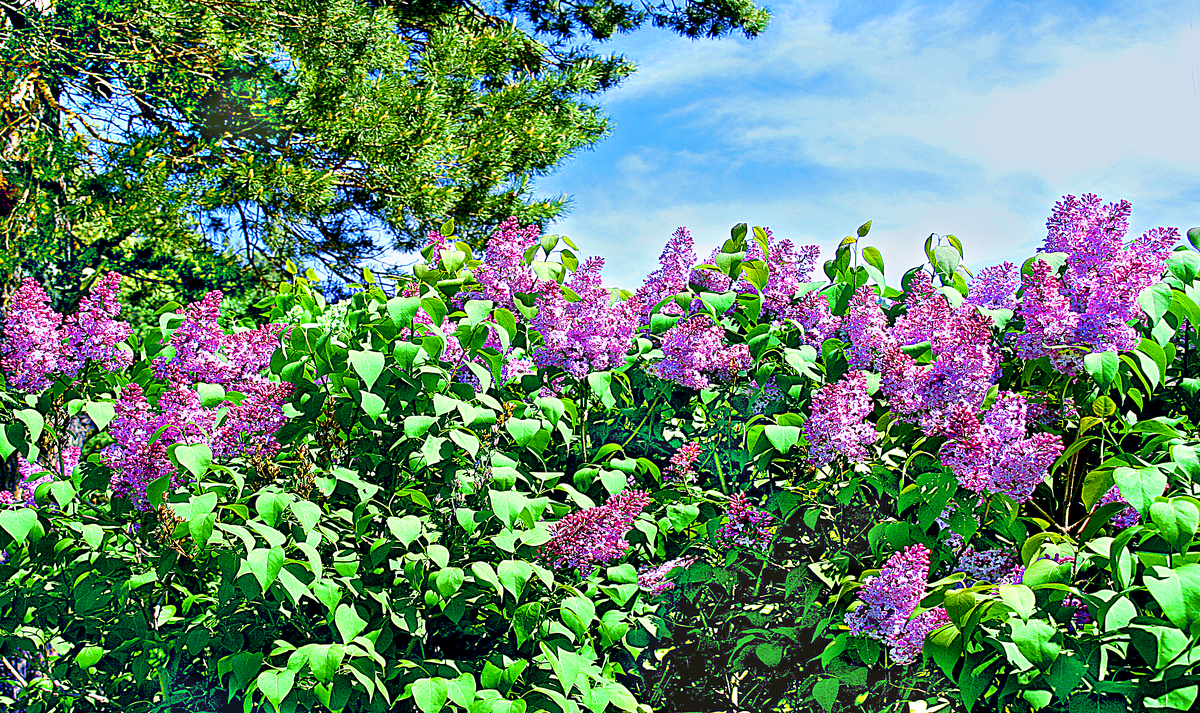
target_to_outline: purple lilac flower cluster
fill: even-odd
[[[1140,512],[1130,506],[1114,515],[1110,522],[1118,529],[1124,529],[1141,523]],[[1113,503],[1121,503],[1129,506],[1128,501],[1122,496],[1118,487],[1114,485],[1097,501],[1092,510],[1093,512],[1102,505]]]
[[[166,475],[178,486],[180,477],[167,452],[173,444],[208,445],[215,460],[251,453],[271,457],[280,447],[272,436],[286,421],[281,408],[293,390],[290,383],[268,381],[262,374],[286,326],[274,324],[227,335],[218,323],[222,294],[214,291],[185,310],[183,322],[172,335],[169,345],[174,348],[174,357],[156,359],[155,374],[166,381],[167,389],[153,405],[140,385],[134,382],[123,388],[109,432],[115,441],[103,451],[102,458],[114,471],[112,486],[116,496],[130,498],[140,510],[153,509],[145,496],[148,484]],[[195,388],[198,383],[220,384],[229,392],[240,394],[219,404],[204,406]]]
[[[1027,436],[1027,402],[1023,396],[1009,392],[1002,392],[980,422],[973,409],[962,407],[955,410],[948,430],[951,435],[943,445],[939,454],[943,463],[953,470],[960,484],[967,489],[979,494],[1005,492],[1017,502],[1024,502],[1031,498],[1035,487],[1045,479],[1051,466],[1063,449],[1060,435],[1041,432]]]
[[[659,268],[650,273],[635,294],[641,305],[640,324],[647,327],[650,323],[652,310],[659,302],[687,290],[690,276],[696,263],[693,239],[687,227],[679,227],[668,241],[660,255]],[[673,301],[664,305],[660,313],[666,315],[681,315],[683,310]]]
[[[1003,309],[1015,310],[1017,306],[1016,294],[1022,283],[1021,273],[1018,267],[1009,261],[998,265],[986,267],[980,270],[970,285],[965,303],[979,307],[994,310]]]
[[[639,586],[649,591],[652,596],[674,588],[676,583],[665,578],[674,568],[681,568],[685,569],[695,562],[695,557],[684,557],[670,560],[657,566],[644,568],[639,571],[638,582]]]
[[[481,288],[480,292],[464,295],[464,299],[471,298],[491,300],[517,314],[514,296],[518,293],[533,293],[538,280],[530,266],[525,263],[524,253],[537,242],[540,236],[540,228],[535,225],[521,227],[515,217],[510,217],[500,224],[497,229],[488,239],[482,264],[474,269],[474,276]]]
[[[118,348],[131,334],[129,325],[115,319],[121,308],[115,297],[123,277],[116,273],[109,273],[94,283],[89,295],[83,299],[77,312],[65,319],[50,308],[48,297],[36,280],[27,277],[13,296],[3,323],[4,340],[0,344],[0,369],[6,373],[10,387],[27,392],[38,392],[50,386],[53,374],[62,373],[74,379],[88,363],[96,363],[107,372],[127,367],[132,362],[132,353]]]
[[[659,378],[695,389],[707,389],[711,378],[729,382],[741,371],[748,368],[753,362],[746,344],[724,345],[724,328],[718,324],[714,324],[707,315],[699,315],[680,322],[665,333],[662,339],[663,359],[651,367],[651,371]]]
[[[992,320],[980,313],[976,306],[965,303],[953,309],[946,298],[935,291],[929,273],[922,272],[913,277],[906,303],[907,311],[890,327],[877,297],[869,287],[861,287],[853,297],[844,329],[851,346],[848,355],[849,364],[858,369],[873,367],[881,374],[881,390],[889,399],[892,410],[903,418],[918,422],[929,435],[944,435],[953,410],[962,407],[977,408],[998,376],[999,355],[992,343]],[[920,365],[902,347],[928,342],[934,359],[931,365]]]
[[[668,467],[663,473],[663,481],[687,484],[692,482],[695,477],[694,464],[701,454],[700,442],[690,441],[680,447],[671,458]]]
[[[573,568],[586,577],[596,566],[610,563],[620,558],[629,547],[624,537],[636,518],[651,501],[650,495],[641,491],[625,490],[608,499],[604,505],[589,508],[569,514],[551,526],[550,539],[541,549],[541,557],[556,569]]]
[[[1025,296],[1017,312],[1025,320],[1026,330],[1015,339],[1018,357],[1031,360],[1045,355],[1058,370],[1071,374],[1081,371],[1084,357],[1088,352],[1121,351],[1134,348],[1138,342],[1137,331],[1128,323],[1144,315],[1136,299],[1142,290],[1160,281],[1170,248],[1180,239],[1177,228],[1155,228],[1128,244],[1124,243],[1131,206],[1126,202],[1103,204],[1095,194],[1086,194],[1079,198],[1069,195],[1057,204],[1047,224],[1048,232],[1042,252],[1066,254],[1065,272],[1062,276],[1045,260],[1035,261],[1024,279]]]
[[[960,556],[954,571],[967,574],[966,586],[971,586],[983,582],[994,584],[1015,584],[1020,582],[1023,576],[1024,570],[1012,553],[1000,549],[978,550],[967,548]]]
[[[611,293],[601,286],[600,275],[603,259],[595,256],[587,260],[570,278],[568,285],[579,297],[578,301],[568,302],[557,282],[550,281],[539,284],[538,311],[531,326],[542,335],[543,343],[533,353],[533,361],[542,367],[557,366],[573,376],[582,378],[592,371],[601,371],[622,366],[643,310],[638,297],[613,303]]]
[[[809,445],[808,462],[818,467],[827,465],[840,455],[852,463],[861,463],[869,459],[870,455],[866,447],[875,444],[878,436],[873,424],[865,420],[872,412],[873,402],[868,393],[867,376],[865,372],[853,371],[840,381],[825,386],[813,393],[811,403],[811,414],[804,424],[804,433]]]
[[[923,612],[915,618],[911,617],[926,593],[930,563],[929,550],[918,543],[892,555],[877,576],[867,578],[859,594],[862,605],[847,612],[845,620],[852,634],[865,635],[884,642],[888,647],[893,660],[906,665],[917,659],[928,634],[950,621],[943,607]]]
[[[716,534],[715,538],[717,546],[724,549],[735,547],[750,547],[761,549],[768,546],[773,536],[773,518],[767,513],[750,506],[743,492],[730,497],[725,514],[726,522]]]

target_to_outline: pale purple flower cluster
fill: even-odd
[[[1020,503],[1031,498],[1035,487],[1045,479],[1051,466],[1062,450],[1061,436],[1043,432],[1027,436],[1027,402],[1023,396],[1009,392],[1001,392],[993,406],[980,421],[974,410],[963,407],[954,410],[948,430],[951,435],[940,450],[941,461],[953,470],[960,484],[967,489],[979,494],[1004,492]]]
[[[1086,604],[1081,598],[1074,596],[1066,596],[1062,603],[1063,608],[1073,609],[1072,618],[1068,628],[1072,631],[1077,631],[1093,621],[1091,614]]]
[[[819,351],[824,342],[835,335],[842,328],[844,319],[833,314],[830,309],[828,299],[820,292],[812,291],[801,296],[788,315],[802,330],[804,343]]]
[[[724,327],[715,323],[706,315],[699,315],[678,323],[662,336],[663,359],[651,367],[650,371],[661,379],[696,389],[708,388],[711,377],[723,381],[729,381],[753,363],[746,344],[724,345]]]
[[[650,324],[652,310],[660,302],[679,293],[687,291],[689,278],[696,263],[693,239],[686,227],[679,227],[665,246],[660,256],[659,268],[650,273],[635,294],[642,306],[640,325],[645,326]],[[666,315],[680,315],[682,311],[678,304],[672,301],[664,305],[660,313]]]
[[[550,540],[541,548],[541,557],[555,569],[574,568],[584,577],[597,566],[610,563],[620,558],[629,547],[624,537],[636,518],[651,501],[650,495],[640,491],[625,490],[608,499],[605,505],[593,507],[572,513],[553,524],[550,529]]]
[[[878,436],[873,424],[865,420],[871,413],[873,404],[867,390],[867,377],[865,372],[853,371],[840,381],[826,385],[812,394],[811,414],[804,424],[804,433],[809,445],[808,462],[818,467],[827,465],[840,455],[852,464],[866,461],[871,457],[866,447],[875,444]]]
[[[0,346],[0,369],[7,373],[9,387],[28,392],[38,392],[50,386],[53,374],[62,373],[74,378],[90,362],[98,364],[104,370],[110,371],[126,367],[131,363],[132,354],[116,348],[132,334],[128,325],[115,319],[121,308],[115,296],[122,278],[118,273],[109,273],[94,284],[90,295],[84,298],[77,313],[65,318],[50,309],[46,293],[34,278],[26,278],[13,296],[4,320],[4,338]]]
[[[1129,202],[1103,204],[1095,194],[1086,194],[1080,199],[1069,195],[1057,204],[1047,224],[1048,232],[1042,251],[1067,254],[1065,272],[1061,277],[1046,261],[1036,261],[1024,277],[1025,295],[1018,312],[1024,319],[1026,328],[1015,340],[1018,355],[1025,360],[1047,356],[1056,368],[1067,373],[1079,373],[1085,355],[1090,352],[1121,351],[1134,348],[1138,342],[1137,330],[1128,323],[1144,316],[1136,298],[1143,289],[1160,281],[1170,248],[1180,239],[1177,228],[1154,228],[1127,245],[1123,242],[1131,209]]]
[[[917,659],[927,635],[949,621],[946,611],[940,607],[911,618],[926,593],[930,563],[929,550],[923,545],[917,544],[895,553],[887,561],[878,576],[868,577],[859,593],[860,606],[847,612],[845,621],[853,635],[865,635],[884,642],[888,647],[893,660],[904,665]]]
[[[762,549],[768,546],[773,536],[773,518],[767,513],[750,506],[744,494],[739,492],[730,498],[725,514],[726,522],[716,534],[715,538],[717,546],[726,549],[734,547],[748,547]]]
[[[762,291],[764,315],[780,320],[788,318],[802,319],[806,310],[803,305],[793,304],[794,297],[808,280],[819,254],[819,246],[811,245],[797,250],[791,241],[786,239],[776,241],[770,229],[765,227],[768,244],[766,255],[757,240],[748,240],[746,260],[763,260],[767,265],[769,273],[768,280]],[[739,292],[752,293],[758,291],[747,279],[743,278],[739,283]],[[826,302],[825,316],[829,316]]]
[[[673,455],[667,468],[663,473],[663,478],[665,482],[691,483],[695,478],[694,464],[701,454],[701,447],[698,441],[689,441],[680,447]]]
[[[922,272],[914,276],[909,288],[905,312],[890,329],[878,300],[869,288],[860,288],[852,298],[845,330],[851,346],[846,358],[856,368],[874,367],[881,374],[881,390],[888,397],[891,409],[901,418],[918,422],[929,435],[945,434],[953,411],[961,407],[978,408],[998,375],[999,355],[992,343],[992,321],[980,313],[976,307],[965,303],[953,309],[946,298],[934,290],[930,273]],[[933,364],[921,365],[901,347],[929,342]]]
[[[1118,529],[1124,529],[1141,523],[1140,513],[1131,506],[1115,514],[1110,522]],[[1129,505],[1127,500],[1122,496],[1118,487],[1114,485],[1097,502],[1093,508],[1093,512],[1102,505],[1113,503],[1120,503]]]
[[[540,228],[536,225],[520,227],[516,217],[510,217],[500,224],[488,241],[483,262],[474,271],[474,276],[481,288],[479,292],[463,296],[491,300],[515,313],[515,293],[533,293],[538,280],[531,267],[525,263],[524,253],[537,242],[540,236]]]
[[[696,561],[693,556],[673,559],[654,567],[646,567],[639,571],[638,582],[639,586],[649,591],[652,596],[656,595],[674,588],[676,583],[664,577],[675,568],[687,568]]]
[[[1015,584],[1021,581],[1024,570],[1012,553],[1000,549],[982,550],[967,548],[960,556],[955,571],[967,574],[966,586],[973,586],[981,582],[996,584]]]
[[[1010,261],[981,269],[970,285],[965,302],[982,308],[995,310],[1002,309],[1016,310],[1017,306],[1016,294],[1022,283],[1020,269]]]
[[[113,469],[112,487],[117,496],[130,498],[140,510],[153,509],[145,496],[148,484],[167,475],[176,486],[183,483],[167,453],[171,444],[208,445],[215,460],[251,453],[271,456],[280,448],[273,436],[286,420],[281,409],[293,390],[290,383],[268,381],[262,374],[286,326],[275,324],[227,335],[218,323],[222,293],[214,292],[185,309],[185,319],[169,340],[175,357],[156,359],[155,372],[168,386],[153,405],[140,385],[134,382],[124,387],[108,432],[115,441],[102,452],[103,461]],[[219,384],[229,392],[241,394],[216,405],[204,406],[195,386],[199,383]]]
[[[531,326],[542,335],[543,343],[532,353],[533,361],[542,367],[557,366],[579,379],[591,372],[618,368],[624,364],[624,359],[638,325],[642,307],[637,296],[613,304],[610,292],[601,286],[600,274],[603,258],[593,257],[588,259],[570,278],[568,285],[581,299],[573,302],[567,302],[558,283],[551,281],[539,284],[538,311]]]

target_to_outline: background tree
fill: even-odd
[[[60,304],[68,307],[88,268],[113,267],[151,277],[164,263],[209,251],[241,257],[244,279],[271,280],[289,257],[318,263],[330,278],[351,279],[362,262],[419,247],[430,229],[453,217],[461,236],[477,243],[508,215],[543,226],[565,210],[567,198],[534,196],[530,182],[610,130],[594,98],[631,74],[635,65],[623,56],[599,54],[586,44],[651,23],[690,37],[761,33],[769,15],[748,0],[697,0],[680,4],[537,0],[478,3],[468,0],[40,0],[35,4],[0,0],[6,23],[0,42],[0,177],[0,230],[10,257],[0,267],[9,288],[21,267],[58,291]],[[221,275],[201,269],[203,281],[220,281]]]

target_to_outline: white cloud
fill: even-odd
[[[1058,4],[1022,8],[1022,17],[996,16],[996,4],[958,3],[932,10],[916,5],[838,31],[835,5],[779,4],[768,35],[754,41],[691,42],[664,34],[634,35],[624,43],[641,67],[627,85],[603,99],[618,120],[617,134],[541,183],[542,190],[574,193],[575,213],[554,228],[609,259],[608,280],[631,287],[654,266],[659,250],[676,225],[688,225],[707,247],[719,243],[738,220],[771,226],[780,235],[829,247],[864,219],[876,219],[870,238],[897,269],[919,262],[920,241],[931,232],[954,232],[966,241],[970,265],[1023,257],[1040,243],[1046,215],[1059,194],[1088,192],[1134,201],[1134,230],[1200,220],[1200,28],[1189,25],[1189,9],[1200,19],[1200,2],[1144,3],[1103,12],[1063,10]]]

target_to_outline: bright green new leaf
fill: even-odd
[[[278,713],[280,706],[283,700],[292,689],[296,675],[290,670],[269,669],[260,673],[257,678],[258,687],[272,704]]]
[[[363,381],[366,389],[370,390],[382,372],[386,360],[382,353],[368,350],[362,351],[350,349],[348,359],[354,370]]]
[[[269,549],[257,548],[247,554],[246,561],[251,572],[259,582],[263,592],[267,591],[272,583],[276,580],[285,558],[284,550],[280,547],[273,547]]]
[[[1141,468],[1119,467],[1113,472],[1114,480],[1122,496],[1135,510],[1144,513],[1154,498],[1161,496],[1167,487],[1167,476],[1155,467]]]
[[[414,700],[423,713],[438,713],[445,705],[448,693],[448,688],[446,680],[441,678],[424,678],[416,681],[412,684],[412,692]]]

